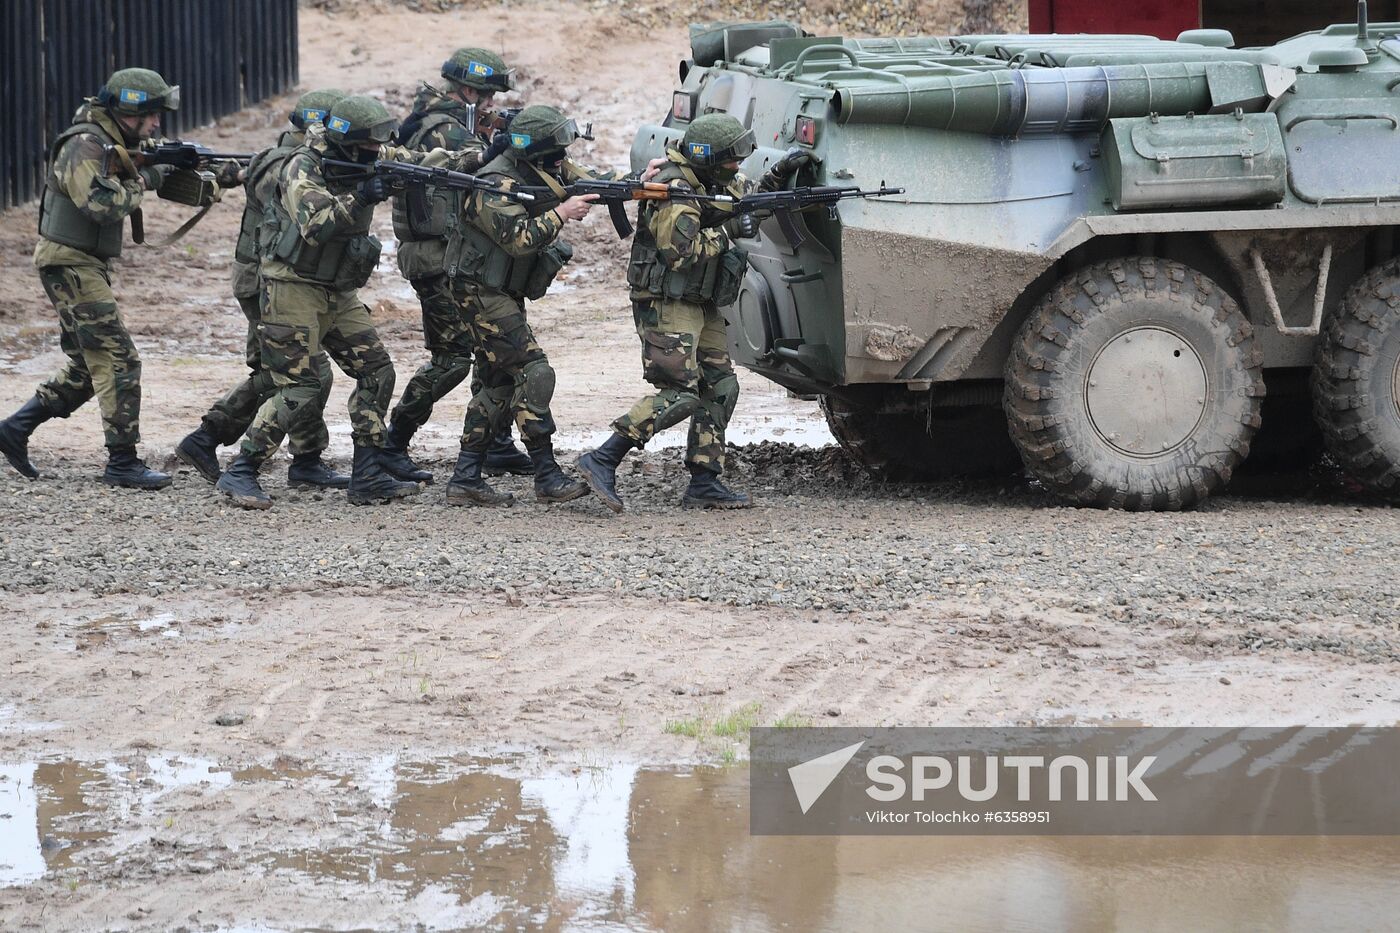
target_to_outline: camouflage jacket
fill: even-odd
[[[401,273],[411,281],[441,275],[446,271],[446,245],[454,224],[459,221],[464,199],[461,192],[445,189],[432,189],[425,193],[430,216],[421,226],[411,221],[407,195],[395,197],[393,207],[394,231],[399,243],[397,260]],[[405,123],[410,133],[400,136],[405,147],[417,150],[445,149],[464,152],[457,170],[473,174],[481,167],[480,157],[487,143],[468,123],[468,106],[434,88],[424,87],[415,98],[413,112]]]
[[[113,167],[106,174],[102,170],[105,145],[123,145],[123,134],[112,116],[89,99],[75,113],[72,124],[93,123],[106,134],[105,139],[92,133],[80,133],[63,142],[50,163],[46,183],[71,200],[83,216],[98,224],[120,223],[141,205],[143,186],[139,179],[118,177],[120,169]],[[41,236],[32,257],[35,267],[91,265],[105,267],[106,261],[75,248]]]
[[[373,213],[373,205],[362,205],[356,197],[354,185],[331,185],[324,177],[322,165],[328,146],[322,126],[314,125],[307,129],[305,143],[288,158],[281,171],[275,197],[296,228],[301,239],[313,246],[324,245],[339,234],[367,226],[366,212]],[[383,145],[379,151],[379,159],[445,167],[458,171],[464,160],[474,158],[474,153],[438,149],[422,152],[395,145]],[[300,276],[287,263],[272,257],[264,257],[260,264],[260,274],[267,280],[315,283]]]
[[[557,238],[565,222],[556,209],[562,200],[542,198],[526,206],[505,196],[486,192],[476,192],[466,205],[464,218],[485,234],[500,248],[513,257],[526,257],[538,252]],[[542,186],[562,191],[562,186],[586,178],[616,180],[623,178],[626,173],[598,170],[565,158],[558,179],[517,158],[509,151],[480,170],[481,177],[501,182],[505,187],[526,186]]]
[[[733,246],[726,228],[733,218],[724,209],[689,201],[642,201],[630,259],[628,276],[632,300],[660,297],[658,275],[648,274],[658,266],[671,273],[687,273],[719,258]],[[737,198],[755,187],[741,173],[727,186],[706,186],[676,149],[667,152],[668,163],[653,180],[705,194],[726,194]],[[778,181],[766,173],[756,188],[771,191],[780,185]]]

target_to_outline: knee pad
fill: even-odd
[[[541,358],[530,362],[524,368],[522,374],[522,395],[521,399],[526,406],[535,411],[543,411],[547,410],[555,390],[556,382],[556,373],[546,359]]]
[[[714,421],[720,427],[727,425],[736,407],[739,390],[739,384],[736,376],[732,371],[726,373],[713,383],[706,386],[702,398]]]

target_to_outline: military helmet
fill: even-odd
[[[291,123],[299,129],[305,129],[309,123],[323,123],[332,107],[347,95],[339,89],[315,89],[304,94],[297,100],[289,118]]]
[[[114,72],[100,90],[97,98],[99,103],[111,111],[125,115],[144,115],[157,112],[178,110],[179,104],[179,86],[168,85],[161,75],[152,70],[143,68],[125,68]]]
[[[473,47],[465,47],[457,50],[442,65],[441,76],[457,84],[488,92],[505,92],[513,88],[513,69],[508,69],[500,56],[487,50]]]
[[[511,149],[531,159],[548,152],[561,151],[582,136],[575,120],[566,117],[558,108],[541,105],[533,105],[523,108],[510,124],[509,131]]]
[[[382,103],[372,97],[361,95],[351,95],[336,101],[330,109],[324,121],[327,138],[336,144],[351,145],[370,142],[389,143],[398,124]]]
[[[752,154],[756,147],[754,134],[734,117],[724,113],[709,113],[701,116],[694,120],[687,129],[682,140],[682,154],[691,164],[704,169],[711,169],[732,161],[740,161]]]

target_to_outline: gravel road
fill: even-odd
[[[100,461],[68,460],[60,464],[61,477],[31,484],[8,475],[0,480],[0,564],[10,568],[4,585],[13,590],[157,594],[215,587],[269,588],[374,585],[429,592],[608,593],[652,599],[865,612],[926,607],[946,598],[1072,610],[1130,626],[1225,627],[1251,647],[1276,646],[1395,658],[1400,602],[1393,558],[1400,533],[1392,508],[1350,498],[1326,478],[1286,500],[1224,496],[1193,513],[1144,515],[1065,508],[1022,480],[918,486],[873,484],[835,448],[815,449],[768,443],[734,449],[734,480],[754,493],[759,506],[740,513],[684,513],[677,502],[685,477],[674,453],[647,454],[621,475],[629,512],[616,518],[591,499],[553,508],[534,503],[524,477],[501,480],[523,500],[505,511],[446,507],[439,485],[394,506],[352,508],[339,495],[286,490],[280,460],[264,474],[277,506],[265,514],[234,509],[187,469],[164,494],[115,491],[91,481]],[[432,463],[441,480],[451,464]]]

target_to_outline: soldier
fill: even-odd
[[[590,488],[612,511],[621,512],[624,505],[615,488],[617,466],[632,448],[641,448],[658,431],[690,418],[686,463],[691,479],[681,501],[684,508],[744,509],[752,505],[748,495],[728,489],[720,480],[725,460],[725,428],[735,408],[739,387],[727,349],[726,324],[718,309],[735,301],[747,264],[746,253],[732,244],[729,233],[750,233],[752,218],[736,217],[722,206],[674,200],[642,202],[627,273],[634,319],[642,347],[643,377],[658,389],[611,424],[614,432],[601,447],[580,457],[577,467]],[[743,195],[747,185],[738,164],[755,150],[753,133],[728,114],[706,114],[689,124],[679,148],[668,150],[668,163],[654,180],[705,194]],[[812,157],[804,150],[794,150],[774,164],[760,181],[759,190],[778,190]]]
[[[513,496],[495,491],[481,477],[484,458],[491,441],[504,430],[513,414],[534,468],[536,498],[546,502],[566,502],[587,494],[586,486],[564,475],[555,461],[551,438],[556,428],[549,408],[556,376],[527,323],[524,300],[541,298],[573,250],[559,235],[566,223],[584,218],[597,196],[565,197],[562,185],[585,176],[604,177],[566,159],[566,148],[580,136],[575,122],[553,107],[526,106],[510,126],[510,146],[477,173],[508,188],[543,186],[557,195],[521,204],[503,195],[479,192],[467,200],[456,250],[448,259],[459,301],[464,307],[476,347],[487,363],[482,389],[472,397],[465,421],[459,457],[445,494],[448,504],[511,505]]]
[[[31,479],[40,475],[28,458],[28,439],[38,425],[54,417],[66,418],[96,394],[100,403],[108,461],[101,480],[108,485],[159,490],[172,482],[168,474],[150,469],[138,458],[141,362],[111,291],[111,260],[121,254],[123,220],[138,212],[144,192],[157,190],[170,170],[167,166],[136,167],[126,150],[158,134],[162,113],[178,109],[179,91],[151,69],[126,68],[112,74],[96,98],[88,98],[50,148],[38,228],[40,237],[33,259],[44,288],[59,317],[62,349],[69,359],[64,367],[37,388],[35,396],[0,425],[0,450],[15,469]]]
[[[415,218],[408,208],[406,195],[395,198],[393,215],[399,268],[420,299],[425,345],[431,356],[407,384],[390,420],[384,456],[400,458],[400,473],[430,483],[433,475],[409,461],[406,450],[415,432],[429,419],[435,403],[463,381],[471,370],[476,349],[463,312],[455,300],[446,267],[447,242],[461,216],[463,192],[445,189],[432,192],[427,218]],[[489,141],[482,129],[495,95],[512,89],[511,72],[500,57],[484,48],[460,48],[442,65],[443,88],[423,87],[415,101],[413,111],[400,131],[399,140],[410,149],[470,149],[480,155]],[[533,470],[529,458],[513,444],[508,425],[489,447],[483,467],[488,474],[511,473],[528,474]],[[474,172],[486,159],[463,161],[462,171]],[[479,390],[479,373],[472,390]]]
[[[267,201],[275,194],[281,167],[294,150],[304,143],[306,126],[321,123],[332,106],[346,95],[341,90],[313,90],[299,97],[289,118],[293,128],[282,133],[276,145],[257,153],[247,167],[244,179],[246,199],[234,257],[232,276],[233,293],[248,322],[245,357],[250,374],[204,414],[200,427],[185,437],[176,447],[176,455],[214,484],[221,474],[216,447],[235,443],[250,426],[259,407],[276,391],[272,374],[262,360],[259,338],[261,287],[258,274],[257,233]],[[323,414],[333,380],[328,354],[320,352],[311,360],[320,388],[314,402],[316,412],[291,424],[288,439],[293,458],[288,471],[288,485],[296,487],[347,488],[350,477],[331,470],[321,459],[329,440]]]
[[[272,502],[256,481],[258,468],[277,448],[284,436],[308,418],[320,417],[316,402],[322,389],[312,361],[322,349],[357,383],[348,403],[355,451],[347,497],[352,504],[383,502],[419,492],[416,482],[403,482],[380,457],[385,435],[384,418],[396,379],[392,363],[375,330],[369,310],[358,297],[358,289],[367,282],[379,260],[380,242],[369,234],[375,206],[391,194],[382,176],[371,176],[358,182],[338,182],[322,165],[326,157],[369,165],[381,158],[420,163],[458,164],[449,152],[418,153],[387,144],[397,125],[382,104],[368,96],[350,96],[336,102],[322,127],[309,126],[305,143],[286,159],[259,233],[260,272],[265,290],[261,331],[262,359],[271,372],[277,390],[258,411],[242,443],[240,453],[221,476],[215,487],[243,508],[268,509]]]

